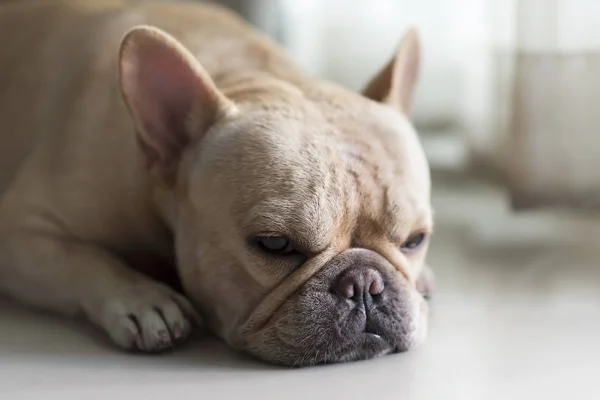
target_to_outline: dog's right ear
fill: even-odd
[[[411,28],[404,36],[395,55],[387,64],[369,83],[363,92],[365,96],[373,100],[391,105],[408,114],[410,110],[413,94],[419,71],[420,57],[420,48],[418,35],[415,29]]]
[[[216,87],[209,75],[188,50],[175,39],[166,33],[156,28],[145,26],[138,26],[128,32],[122,42],[119,63],[119,71],[120,85],[125,102],[134,121],[140,145],[150,172],[163,179],[171,180],[174,176],[182,154],[186,148],[198,135],[202,135],[212,124],[225,115],[234,111],[235,107]]]

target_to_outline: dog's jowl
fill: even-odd
[[[0,293],[27,304],[72,316],[83,315],[102,330],[120,347],[150,352],[170,349],[202,325],[233,347],[273,363],[298,366],[365,359],[413,348],[425,340],[431,275],[426,269],[425,258],[432,226],[429,170],[419,140],[407,117],[419,66],[418,38],[414,30],[406,34],[393,57],[359,94],[303,73],[277,46],[228,10],[196,2],[158,1],[120,1],[101,6],[87,0],[46,1],[20,0],[0,3],[0,35],[7,38],[0,47]],[[181,291],[168,284],[165,276],[177,274]]]

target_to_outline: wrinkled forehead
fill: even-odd
[[[191,185],[192,195],[198,197],[215,194],[222,197],[226,191],[230,195],[223,199],[223,205],[229,204],[244,214],[245,223],[259,225],[284,225],[283,219],[310,220],[314,221],[336,211],[334,206],[336,202],[331,197],[342,197],[339,188],[343,186],[338,180],[336,165],[339,161],[329,138],[335,133],[333,127],[317,114],[304,110],[286,110],[285,111],[256,113],[242,117],[210,131],[201,143],[192,178],[199,185]]]
[[[350,154],[356,154],[363,162],[365,166],[372,164],[372,173],[381,175],[376,181],[390,184],[415,198],[414,201],[428,202],[430,194],[430,174],[427,160],[417,133],[408,118],[393,107],[372,103],[366,114],[361,115],[358,119],[347,124],[345,130],[348,134],[348,147],[346,151]]]
[[[362,221],[371,221],[387,232],[380,232],[402,237],[406,230],[430,230],[432,222],[430,199],[430,175],[428,163],[416,132],[408,118],[392,107],[373,103],[363,114],[356,113],[357,118],[347,120],[343,127],[346,137],[340,150],[344,158],[344,167],[349,177],[348,185],[353,186],[359,197],[359,213],[363,217]]]
[[[208,135],[203,144],[199,160],[202,167],[196,169],[203,182],[200,195],[217,193],[226,189],[228,197],[224,202],[230,202],[240,219],[240,223],[256,233],[263,233],[275,229],[281,234],[293,229],[301,232],[289,232],[292,236],[310,238],[310,248],[325,246],[331,239],[331,227],[342,223],[363,208],[374,217],[401,211],[411,214],[427,212],[429,205],[429,174],[424,155],[415,132],[408,120],[399,113],[386,107],[373,107],[366,114],[329,118],[313,110],[297,110],[284,113],[263,113],[231,122]]]

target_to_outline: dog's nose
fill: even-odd
[[[382,275],[376,270],[370,267],[353,267],[341,273],[334,287],[334,292],[340,296],[358,302],[363,302],[369,300],[382,294],[385,288]]]

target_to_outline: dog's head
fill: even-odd
[[[406,35],[394,59],[370,83],[362,96],[328,83],[302,80],[291,86],[269,75],[241,74],[216,85],[197,61],[177,40],[154,28],[142,27],[132,30],[124,40],[121,53],[121,84],[125,99],[137,128],[139,142],[151,174],[161,183],[157,191],[174,231],[180,276],[187,294],[204,314],[212,330],[231,345],[273,363],[297,365],[356,360],[409,349],[423,341],[427,330],[427,304],[418,288],[432,227],[429,169],[417,136],[406,116],[418,68],[418,47],[415,32]]]

